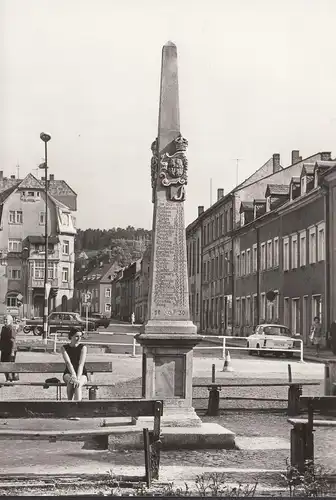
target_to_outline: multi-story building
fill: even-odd
[[[258,211],[266,204],[265,192],[269,184],[271,191],[273,185],[288,186],[293,177],[293,184],[300,178],[303,164],[319,162],[330,159],[330,153],[318,153],[302,161],[299,151],[292,151],[291,165],[284,169],[280,163],[280,155],[276,154],[251,176],[225,196],[222,189],[218,189],[216,202],[205,211],[200,206],[197,219],[187,227],[187,235],[188,257],[193,255],[192,247],[195,233],[201,231],[200,247],[201,257],[201,272],[196,280],[197,274],[193,274],[193,267],[189,278],[190,286],[195,285],[194,293],[200,296],[199,331],[218,334],[225,331],[227,334],[240,332],[240,326],[235,327],[236,306],[240,304],[234,298],[238,296],[236,291],[235,266],[238,262],[233,257],[237,252],[237,244],[233,245],[233,239],[235,232],[240,227],[245,216],[250,218],[254,200]],[[241,206],[247,206],[248,210],[241,213]],[[277,197],[277,192],[271,195]],[[283,193],[278,193],[280,198]]]
[[[88,309],[89,313],[98,313],[103,314],[110,318],[111,312],[112,282],[120,268],[118,264],[114,262],[114,263],[101,264],[83,276],[81,278],[76,284],[76,290],[77,308],[81,315],[86,314],[86,306],[83,305],[83,296],[89,292],[91,297]]]
[[[235,260],[235,332],[241,335],[251,334],[256,324],[266,321],[277,321],[290,327],[293,333],[299,333],[303,336],[304,342],[308,342],[310,327],[315,316],[319,317],[326,332],[330,323],[329,313],[330,293],[327,288],[330,267],[328,262],[326,241],[327,227],[334,233],[328,215],[328,191],[324,186],[328,178],[328,174],[335,171],[336,161],[331,161],[331,153],[321,153],[318,159],[312,158],[300,163],[301,171],[286,183],[276,184],[273,180],[266,186],[264,197],[240,204],[240,227],[234,232],[233,241]]]
[[[45,185],[44,178],[40,181],[30,173],[23,179],[17,179],[13,176],[6,178],[1,170],[0,175],[0,314],[10,313],[16,316],[42,316],[44,299],[45,241],[44,237],[45,227]],[[51,174],[48,183],[48,280],[51,287],[49,295],[49,310],[72,310],[72,305],[74,289],[74,240],[76,232],[76,226],[74,214],[77,208],[77,195],[64,180],[55,180]]]

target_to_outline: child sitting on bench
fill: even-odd
[[[82,388],[87,382],[87,371],[85,367],[85,363],[87,354],[87,347],[80,343],[83,333],[75,328],[71,328],[69,334],[70,343],[64,345],[61,350],[66,366],[63,376],[63,379],[67,386],[67,395],[69,400],[73,399],[79,402],[82,398]]]

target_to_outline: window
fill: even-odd
[[[246,275],[249,275],[251,272],[251,251],[252,250],[248,249],[246,251]]]
[[[252,272],[256,272],[257,270],[257,257],[258,259],[257,250],[257,246],[258,245],[254,244],[252,250]]]
[[[289,299],[290,298],[286,297],[284,299],[284,323],[288,328],[289,326]]]
[[[306,244],[306,231],[300,233],[299,247],[300,259],[300,266],[305,266],[306,264],[306,249],[307,251]]]
[[[312,264],[316,262],[316,228],[314,227],[309,230],[309,263]]]
[[[275,290],[276,295],[274,301],[274,308],[273,313],[274,311],[274,320],[279,320],[279,295],[278,291]]]
[[[291,267],[292,269],[296,269],[298,265],[298,245],[297,236],[296,234],[291,236]]]
[[[266,298],[265,293],[262,293],[261,295],[260,312],[260,321],[265,321],[266,315]]]
[[[18,295],[9,295],[8,297],[7,295],[6,303],[7,307],[18,307],[17,296]]]
[[[62,270],[62,282],[68,282],[69,280],[69,269],[67,267],[63,267]]]
[[[238,253],[236,259],[237,259],[236,262],[237,276],[240,276],[240,270],[241,272],[240,263],[240,256]]]
[[[287,237],[283,238],[283,269],[284,271],[288,271],[289,269],[289,239],[290,238]]]
[[[277,236],[273,241],[273,265],[274,267],[278,267],[279,265],[279,239]]]
[[[21,252],[22,250],[22,241],[19,239],[9,239],[8,242],[8,251],[11,252]]]
[[[299,333],[300,329],[300,302],[299,298],[293,298],[292,301],[292,316],[291,314],[292,322],[292,327],[291,329],[293,334]]]
[[[273,320],[274,308],[274,303],[270,301],[267,301],[266,306],[266,320],[270,322]]]
[[[322,223],[318,225],[317,230],[317,260],[322,262],[325,258],[325,225],[326,224]]]
[[[306,192],[306,176],[303,176],[301,179],[301,195],[305,194]]]
[[[40,212],[39,215],[39,223],[40,225],[44,225],[45,223],[45,212]]]
[[[236,319],[235,317],[236,323],[236,325],[239,326],[240,324],[240,315],[241,317],[240,310],[240,298],[237,298],[236,301],[236,309],[235,313]]]
[[[314,318],[315,317],[319,317],[321,324],[322,322],[322,300],[321,295],[313,295],[312,298],[312,322]]]
[[[268,268],[272,268],[273,264],[273,255],[272,240],[269,240],[267,243],[267,266]]]
[[[110,312],[111,310],[111,304],[109,303],[105,303],[105,312]]]
[[[246,298],[246,325],[250,325],[251,321],[251,297],[249,296],[247,297]]]
[[[33,191],[28,191],[27,193],[27,197],[34,197],[35,196],[35,192]]]
[[[271,210],[271,197],[269,196],[267,196],[266,201],[266,212],[270,212]]]
[[[23,222],[23,212],[21,211],[9,211],[9,223],[14,224],[22,224]]]
[[[11,268],[9,268],[8,271],[8,278],[14,280],[20,280],[21,278],[21,269]]]
[[[111,289],[109,288],[108,287],[105,291],[105,296],[106,298],[110,298],[111,296]]]
[[[245,276],[245,269],[246,271],[245,266],[246,268],[245,264],[246,260],[245,262],[245,252],[244,250],[241,254],[241,276]]]
[[[261,264],[260,262],[261,269],[262,271],[266,269],[266,245],[267,244],[263,243],[261,245]]]
[[[240,214],[240,222],[241,226],[244,226],[245,224],[245,214],[246,213],[242,212]]]
[[[34,279],[43,279],[44,277],[44,262],[40,261],[36,261],[34,264]]]
[[[69,255],[69,242],[68,240],[64,240],[63,243],[62,250],[63,254],[68,255]]]

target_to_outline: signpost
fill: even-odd
[[[82,294],[82,304],[86,309],[86,332],[88,332],[88,314],[89,308],[91,305],[91,292],[86,292]]]

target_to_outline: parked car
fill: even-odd
[[[70,312],[52,312],[48,318],[48,325],[50,328],[50,333],[59,332],[69,332],[70,328],[74,327],[78,328],[83,331],[86,329],[86,322],[82,319],[78,313]],[[26,334],[33,330],[34,335],[38,336],[43,334],[43,318],[35,318],[31,319],[27,319],[24,326],[23,330]],[[88,323],[88,330],[92,331],[96,329],[96,326],[94,322],[90,321]]]
[[[110,322],[110,318],[108,318],[104,315],[99,313],[92,313],[88,318],[88,320],[95,323],[97,329],[98,328],[101,326],[105,328],[105,329],[109,326]],[[83,315],[82,318],[85,322],[86,320],[86,319]]]
[[[251,355],[255,353],[260,356],[268,354],[272,354],[279,357],[283,354],[289,358],[294,356],[292,350],[297,348],[295,341],[296,335],[293,336],[289,328],[284,325],[274,324],[265,324],[261,324],[257,326],[254,333],[247,338],[247,348],[254,348],[259,350],[251,350],[247,352]],[[269,351],[263,351],[263,349],[277,349],[273,353]]]

